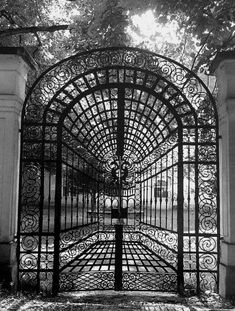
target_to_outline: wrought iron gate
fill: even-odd
[[[50,68],[35,82],[26,99],[22,119],[22,144],[18,241],[19,283],[22,288],[33,288],[54,294],[60,291],[102,289],[130,290],[197,291],[208,289],[215,290],[218,282],[218,262],[219,214],[217,181],[218,163],[218,136],[216,107],[209,91],[194,73],[170,59],[147,51],[131,48],[107,48],[82,53],[64,60]]]

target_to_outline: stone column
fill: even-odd
[[[218,87],[218,104],[219,126],[219,132],[221,137],[220,142],[220,196],[221,218],[221,237],[220,272],[219,290],[221,295],[225,297],[235,296],[235,52],[224,52],[219,54],[215,60],[213,65],[217,79]]]
[[[16,273],[17,269],[16,256],[17,213],[18,209],[19,168],[20,142],[20,133],[21,113],[25,96],[25,90],[27,75],[29,68],[33,66],[33,61],[23,48],[0,48],[0,283],[9,286],[14,286],[16,283]]]

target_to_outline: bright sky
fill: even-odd
[[[176,44],[180,42],[178,24],[174,21],[167,23],[164,25],[157,22],[152,10],[149,10],[144,13],[140,15],[133,15],[131,18],[133,24],[138,30],[137,32],[131,25],[127,27],[127,31],[130,36],[135,44],[139,44],[144,41],[148,46],[150,48],[154,48],[155,43],[159,49],[166,42]]]
[[[50,19],[57,21],[70,22],[71,20],[71,16],[76,15],[80,15],[80,13],[77,9],[75,13],[72,9],[71,11],[65,9],[68,4],[68,0],[52,0],[52,4],[48,7],[47,6],[47,10],[49,14]]]

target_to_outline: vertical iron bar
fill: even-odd
[[[59,289],[59,263],[60,243],[60,239],[61,217],[61,196],[62,174],[62,126],[58,124],[57,133],[57,152],[56,173],[56,179],[55,200],[55,210],[54,237],[54,256],[53,277],[53,283],[52,294],[55,295],[58,293]]]
[[[43,217],[44,197],[44,175],[45,169],[44,165],[45,165],[44,161],[45,147],[45,139],[44,139],[43,138],[41,153],[40,165],[41,175],[40,195],[39,206],[39,232],[38,251],[37,271],[37,290],[39,293],[40,289],[40,285],[41,259],[42,243],[43,223]],[[45,126],[43,126],[43,137],[45,138],[45,130]]]
[[[118,207],[118,217],[120,223],[123,206],[122,205],[122,179],[121,172],[122,160],[124,152],[124,116],[125,96],[125,88],[119,86],[118,91],[118,97],[117,118],[117,153],[119,168],[118,192],[118,198],[119,202]]]
[[[187,200],[188,210],[188,233],[190,233],[191,221],[191,217],[190,213],[191,209],[190,203],[191,199],[190,190],[191,190],[190,185],[191,187],[190,178],[191,169],[191,165],[189,162],[188,167],[188,177],[187,175],[188,183],[187,187],[188,189],[188,196]],[[188,159],[186,159],[190,162],[191,161],[190,156],[190,144],[189,146],[190,140],[190,133],[188,133]],[[189,245],[190,247],[190,242]]]
[[[76,172],[76,224],[78,227],[79,221],[79,193],[80,189],[79,178],[79,173],[77,169]],[[79,159],[77,156],[77,168],[79,168]]]
[[[143,222],[147,223],[146,222],[146,193],[145,195],[146,191],[145,178],[145,176],[143,172]]]
[[[85,186],[83,182],[85,181],[82,181],[82,225],[86,224],[84,222],[84,215],[85,201],[85,188],[84,190]]]
[[[200,284],[199,267],[200,269],[199,260],[199,161],[199,153],[198,138],[199,138],[198,132],[199,130],[198,125],[195,130],[195,224],[196,244],[196,267],[197,273],[196,271],[197,287],[197,294],[199,294],[200,290]]]
[[[21,226],[22,206],[22,187],[23,181],[22,183],[23,175],[23,163],[24,165],[23,156],[23,131],[24,129],[23,122],[21,122],[20,141],[20,157],[19,176],[19,187],[18,206],[18,210],[17,237],[16,257],[17,261],[17,289],[20,290],[21,290],[20,276],[20,272],[19,270],[20,266],[20,262],[21,242]]]
[[[138,215],[136,209],[136,208],[138,204],[138,201],[136,205],[136,199],[137,201],[139,197],[137,196],[141,195],[136,193],[138,191],[137,184],[135,184],[134,194],[133,209],[133,218],[134,216],[133,221],[133,225],[136,226],[136,217],[138,217]],[[139,221],[141,221],[140,217],[139,216]]]
[[[149,224],[149,194],[148,196],[149,188],[149,169],[147,169],[146,176],[146,180],[145,178],[146,182],[146,223]]]
[[[165,170],[166,178],[166,185],[165,190],[166,188],[165,199],[165,214],[166,212],[165,217],[165,228],[169,228],[168,225],[168,181],[169,175],[168,175],[169,173],[168,164],[169,166],[168,161],[169,153],[167,153],[166,156],[166,172]]]
[[[172,149],[172,164],[171,181],[171,192],[172,190],[171,199],[171,214],[172,212],[171,217],[171,230],[174,230],[174,172],[175,168],[174,163],[174,152]]]
[[[52,184],[51,180],[52,178],[51,169],[49,172],[49,178],[48,193],[48,219],[47,219],[48,221],[47,222],[48,232],[50,232],[51,215],[51,210],[52,208],[53,210],[53,205],[51,209],[51,194],[52,189],[51,182]]]
[[[151,190],[150,188],[150,223],[152,226],[152,220],[153,216],[152,218],[153,202],[153,173],[152,175],[153,169],[153,165],[151,165],[150,172],[151,173],[150,186]]]
[[[156,184],[157,176],[157,162],[155,162],[154,167],[154,184],[153,182],[154,190],[154,224],[156,227],[157,213],[157,192],[156,194],[157,186],[157,182]]]
[[[74,224],[73,213],[73,203],[74,197],[73,199],[74,195],[74,151],[70,151],[72,152],[72,157],[71,162],[72,160],[71,167],[71,180],[72,178],[71,185],[71,201],[70,199],[71,204],[70,211],[70,228],[72,228]]]
[[[127,189],[126,194],[126,200],[125,198],[127,213],[126,224],[128,225],[130,222],[130,217],[128,212],[129,210],[129,192]]]
[[[98,176],[98,180],[96,184],[96,189],[97,193],[96,196],[97,200],[96,203],[97,203],[96,207],[97,211],[97,216],[96,220],[98,221],[98,231],[100,231],[101,227],[100,220],[101,222],[101,210],[100,212],[101,206],[101,183],[103,182]]]
[[[119,168],[119,172],[118,189],[118,198],[119,202],[118,207],[118,212],[119,222],[121,218],[122,208],[123,210],[122,202],[123,204],[122,199],[122,181],[121,170],[122,160],[122,156],[119,156],[118,158]]]
[[[121,224],[115,224],[115,282],[114,287],[116,291],[121,291],[122,289],[122,255],[123,231],[123,225]]]
[[[183,176],[183,141],[182,126],[179,125],[178,150],[178,211],[177,215],[178,237],[178,290],[179,294],[183,294],[184,288],[183,264],[183,222],[184,224],[183,215],[184,217],[183,212],[184,212],[183,207],[184,200],[183,195],[183,189],[184,185]]]
[[[64,209],[64,228],[67,229],[67,221],[68,205],[69,188],[69,180],[68,176],[69,172],[68,163],[68,148],[66,145],[66,163],[65,161],[66,169],[66,173],[65,182],[66,186],[65,201],[63,211]]]
[[[160,190],[160,195],[159,199],[160,207],[160,212],[159,216],[160,220],[160,229],[162,226],[162,191],[163,193],[162,189],[162,185],[163,177],[162,178],[163,171],[162,173],[163,167],[163,157],[161,157],[160,170],[160,185],[159,183],[160,187],[159,186]]]
[[[144,218],[143,220],[143,207],[142,196],[143,198],[142,191],[143,191],[142,188],[142,182],[141,178],[142,180],[141,176],[142,177],[141,173],[139,173],[139,197],[140,207],[139,205],[140,213],[140,223],[143,222]]]
[[[123,157],[124,149],[124,114],[125,96],[125,88],[120,88],[119,86],[118,91],[118,102],[117,121],[117,156],[122,158]]]
[[[89,197],[90,193],[89,192],[90,190],[87,186],[86,191],[86,224],[90,223],[89,222]]]
[[[216,208],[217,216],[217,289],[219,293],[219,276],[220,278],[219,269],[221,255],[220,244],[220,190],[219,169],[219,135],[218,120],[216,120],[216,186],[217,184],[216,191],[216,198],[217,210]]]

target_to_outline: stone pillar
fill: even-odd
[[[221,218],[221,236],[220,275],[219,290],[221,295],[224,297],[228,297],[235,296],[235,52],[223,52],[218,55],[213,65],[217,79],[218,87],[218,104],[219,126],[219,132],[221,137],[220,142],[220,196]]]
[[[29,68],[33,66],[33,61],[23,48],[0,48],[0,282],[8,286],[14,286],[16,282],[17,271],[16,252],[17,217],[18,205],[19,171],[20,139],[20,124],[21,113],[25,96],[25,90],[27,75]]]

